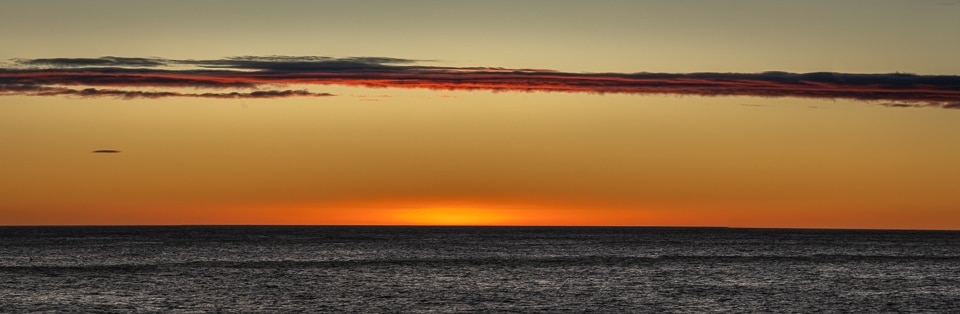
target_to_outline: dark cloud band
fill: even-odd
[[[266,56],[262,57],[240,57],[211,60],[178,60],[155,58],[122,58],[118,57],[82,58],[16,59],[11,67],[0,70],[0,85],[5,94],[47,95],[51,93],[25,90],[21,93],[13,90],[27,88],[65,88],[69,86],[101,86],[113,88],[168,88],[189,87],[212,88],[258,88],[280,84],[337,85],[458,90],[526,91],[646,94],[670,94],[712,96],[737,95],[772,97],[799,97],[887,101],[891,104],[907,104],[911,106],[953,108],[960,102],[960,76],[937,76],[902,74],[799,73],[774,72],[754,73],[690,73],[682,74],[660,73],[568,73],[544,70],[489,68],[468,68],[420,66],[417,60],[374,57],[343,58]],[[320,95],[304,91],[281,97]],[[205,97],[200,94],[189,94],[183,97]],[[246,95],[233,92],[224,94]]]
[[[253,99],[299,97],[333,96],[333,94],[325,93],[316,93],[303,90],[278,90],[243,92],[230,92],[188,93],[168,91],[138,91],[111,89],[103,89],[93,88],[75,89],[63,87],[50,87],[31,85],[6,85],[0,84],[0,95],[58,96],[62,95],[84,97],[112,97],[124,99],[139,99],[143,98],[150,99],[177,97],[233,99]]]

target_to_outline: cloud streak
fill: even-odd
[[[75,96],[88,98],[93,97],[111,97],[123,99],[153,99],[178,97],[229,99],[255,99],[301,97],[310,97],[333,96],[329,93],[318,93],[302,90],[276,90],[245,92],[228,92],[218,93],[214,92],[202,93],[188,93],[168,91],[140,91],[90,88],[78,89],[59,87],[51,87],[31,85],[6,85],[0,84],[0,95],[56,96]]]
[[[340,85],[382,88],[421,88],[441,90],[525,91],[645,94],[667,94],[709,96],[795,97],[884,101],[889,104],[912,104],[908,107],[932,107],[956,109],[960,99],[960,76],[937,76],[902,74],[855,74],[826,72],[808,73],[767,72],[753,73],[569,73],[546,70],[475,67],[444,67],[419,65],[419,60],[377,57],[334,58],[320,57],[253,56],[208,60],[180,60],[156,58],[124,58],[120,57],[80,58],[15,59],[10,67],[0,69],[0,93],[7,94],[47,96],[51,95],[106,96],[126,98],[196,97],[219,98],[261,98],[330,95],[306,91],[274,90],[247,92],[205,93],[182,93],[178,88],[257,89],[293,84],[306,85]],[[142,88],[165,89],[155,92],[132,90]],[[89,87],[80,89],[72,86]]]

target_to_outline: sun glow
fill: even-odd
[[[440,207],[436,208],[418,208],[398,211],[395,215],[395,220],[404,224],[419,225],[487,225],[508,224],[512,221],[512,217],[505,212],[491,209],[446,207]]]

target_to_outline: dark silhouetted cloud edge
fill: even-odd
[[[572,73],[535,69],[510,69],[491,67],[455,67],[423,66],[421,60],[381,57],[360,57],[338,58],[314,56],[243,56],[208,60],[115,57],[79,58],[13,59],[10,66],[0,69],[0,95],[70,95],[86,97],[108,96],[128,99],[174,97],[241,98],[269,98],[331,95],[303,90],[272,90],[277,86],[292,84],[307,85],[339,85],[382,88],[422,88],[440,90],[528,91],[559,92],[696,95],[701,96],[729,96],[796,97],[880,101],[882,105],[892,107],[930,107],[958,109],[960,102],[960,76],[893,73],[887,74],[859,74],[826,72],[804,73],[772,72],[754,73]],[[183,93],[175,90],[183,87],[225,89],[253,89],[257,90],[205,93]],[[141,91],[145,88],[170,90],[154,91]],[[79,89],[74,86],[97,87]]]

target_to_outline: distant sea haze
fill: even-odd
[[[370,313],[375,312],[603,312],[955,312],[960,301],[960,232],[690,228],[504,227],[197,227],[0,227],[0,312],[289,312],[293,311]]]

